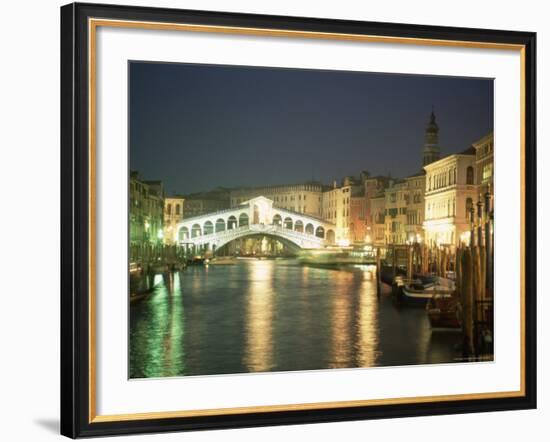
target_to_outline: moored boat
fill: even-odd
[[[451,297],[455,291],[455,286],[453,281],[445,278],[435,277],[423,280],[418,278],[414,279],[407,279],[401,276],[397,276],[393,284],[394,288],[393,292],[397,297],[398,303],[406,305],[424,307],[429,300],[436,295],[443,297]]]
[[[447,296],[436,294],[426,303],[426,309],[432,331],[461,331],[461,325],[459,319],[459,302],[457,296]]]

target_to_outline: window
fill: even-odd
[[[176,204],[175,209],[176,209],[175,211],[176,215],[180,215],[180,205],[178,204]]]
[[[493,171],[493,165],[494,164],[490,163],[483,166],[482,179],[483,182],[487,182],[492,177]]]
[[[171,213],[171,204],[167,204],[166,212],[169,216]]]
[[[475,184],[474,183],[474,171],[472,166],[469,166],[467,169],[466,180],[466,184],[471,185]]]

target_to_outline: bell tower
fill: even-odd
[[[429,122],[426,128],[425,137],[425,141],[423,149],[423,166],[424,166],[440,159],[439,139],[438,138],[439,128],[437,124],[434,112],[432,107],[432,110]]]

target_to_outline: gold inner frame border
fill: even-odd
[[[526,127],[525,114],[526,101],[525,78],[525,46],[520,44],[434,39],[304,31],[175,23],[169,23],[89,18],[88,23],[88,48],[89,134],[88,146],[89,152],[89,230],[88,234],[89,246],[89,368],[89,404],[88,421],[92,423],[175,418],[289,411],[320,410],[325,409],[451,401],[474,400],[521,397],[525,396],[525,147]],[[96,36],[98,27],[108,27],[212,33],[262,36],[285,37],[397,44],[507,50],[520,52],[520,169],[520,207],[521,211],[520,242],[520,278],[521,284],[520,299],[520,389],[515,391],[459,394],[327,402],[254,406],[226,408],[152,412],[105,415],[96,415],[96,286],[95,282],[96,268],[96,192]]]

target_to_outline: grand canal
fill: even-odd
[[[155,290],[146,297],[130,304],[130,378],[218,374],[362,367],[452,362],[457,357],[455,347],[460,341],[460,335],[451,333],[432,333],[424,309],[396,308],[388,294],[377,296],[374,269],[363,266],[335,269],[303,266],[293,260],[239,260],[233,265],[193,266],[166,276],[157,275]]]

